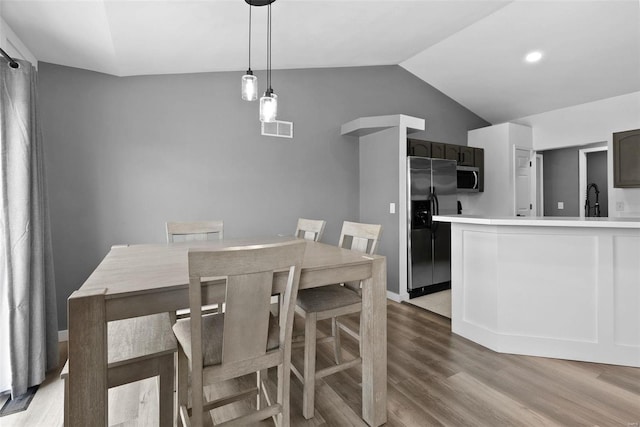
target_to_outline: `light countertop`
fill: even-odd
[[[489,217],[470,215],[434,215],[433,221],[468,224],[489,225],[522,226],[566,227],[609,228],[623,228],[640,229],[640,218],[628,217],[630,218],[618,217],[590,217],[586,218],[576,217],[555,217],[551,216],[539,217]]]

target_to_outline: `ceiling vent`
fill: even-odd
[[[283,121],[278,120],[271,122],[261,122],[261,131],[262,135],[267,136],[283,137],[288,138],[293,138],[293,122]]]

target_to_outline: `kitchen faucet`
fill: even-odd
[[[588,185],[586,192],[585,207],[584,206],[585,212],[585,217],[590,217],[590,209],[591,209],[589,197],[591,188],[594,188],[595,192],[595,196],[594,215],[596,217],[600,217],[599,196],[599,191],[598,187],[594,182]]]

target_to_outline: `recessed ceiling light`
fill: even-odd
[[[534,63],[539,61],[542,57],[543,56],[541,52],[539,51],[532,51],[526,55],[525,60],[530,63]]]

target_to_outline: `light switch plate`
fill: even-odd
[[[396,212],[396,204],[394,203],[390,203],[389,206],[389,213],[391,214],[395,214]]]
[[[564,209],[564,202],[558,202],[557,206],[559,207],[557,208],[561,210]]]

